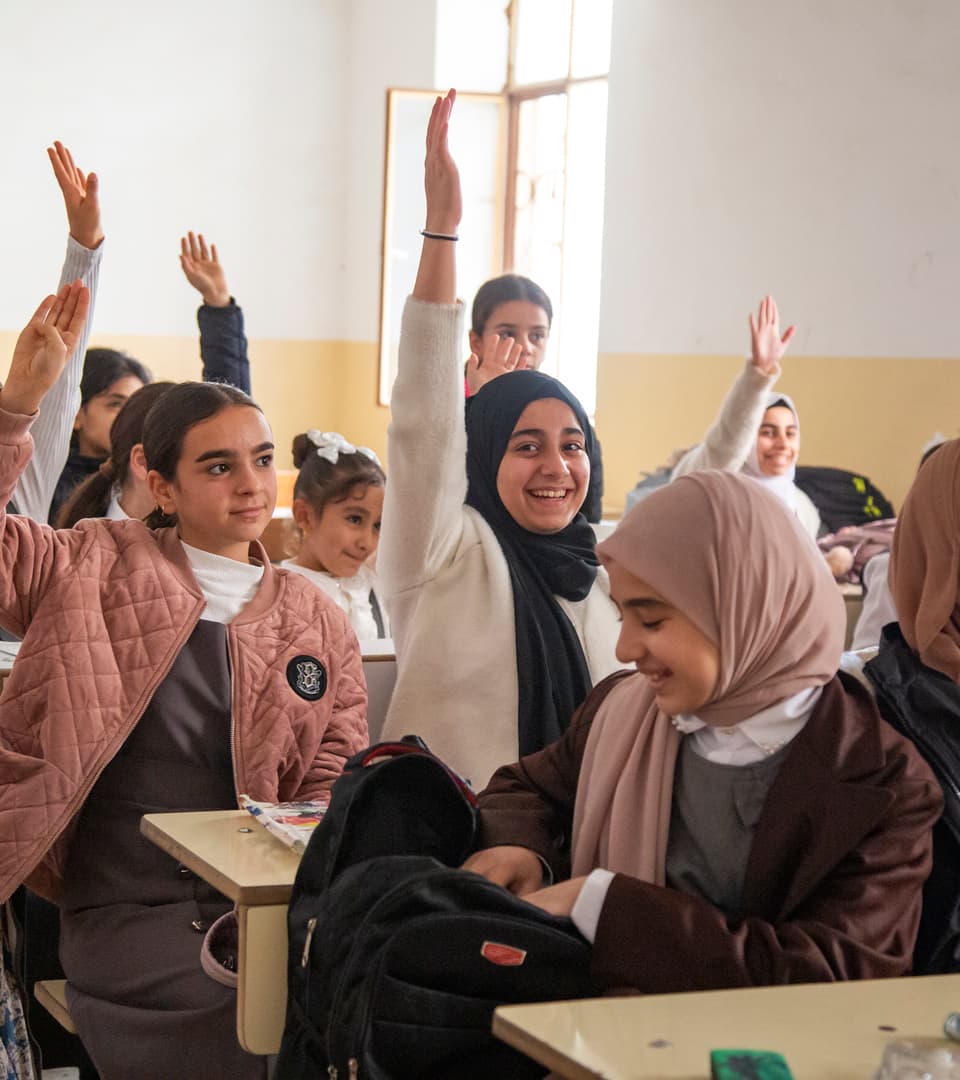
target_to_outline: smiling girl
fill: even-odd
[[[375,453],[364,447],[356,448],[337,433],[312,430],[293,439],[294,465],[300,470],[294,488],[293,514],[302,537],[297,555],[281,564],[324,590],[347,615],[359,640],[366,641],[390,637],[382,605],[376,593],[376,574],[370,562],[379,543],[384,494],[385,476]]]
[[[22,882],[62,908],[61,952],[71,1016],[101,1076],[160,1080],[190,1072],[214,1080],[265,1076],[265,1062],[241,1051],[236,1038],[235,993],[206,976],[199,963],[204,931],[232,905],[139,835],[140,817],[150,811],[236,809],[240,791],[261,802],[313,799],[330,788],[347,758],[366,742],[365,693],[359,651],[344,614],[320,592],[294,576],[275,572],[257,540],[275,507],[276,483],[271,430],[259,408],[241,391],[213,383],[184,383],[170,389],[153,405],[143,425],[143,450],[156,509],[147,521],[90,519],[61,532],[9,514],[1,518],[0,624],[24,640],[0,704],[0,813],[8,840],[0,853],[0,899]],[[32,450],[29,427],[83,325],[87,293],[78,284],[43,303],[19,339],[0,400],[0,504],[4,504]]]
[[[931,774],[910,743],[881,720],[871,696],[858,681],[839,672],[845,616],[830,573],[796,521],[772,495],[743,476],[703,471],[658,490],[632,510],[599,550],[622,618],[617,657],[636,668],[598,686],[557,744],[498,771],[480,799],[482,848],[465,865],[549,912],[569,916],[593,946],[593,977],[599,991],[624,988],[650,993],[902,975],[908,973],[941,798]],[[545,866],[556,883],[543,888]]]
[[[378,563],[397,648],[397,678],[384,730],[385,739],[416,732],[451,765],[481,787],[501,760],[540,748],[558,737],[594,682],[615,670],[616,610],[609,599],[607,577],[595,558],[593,532],[580,512],[589,481],[592,433],[581,405],[561,383],[535,370],[521,370],[489,382],[471,399],[465,416],[460,357],[463,309],[456,299],[455,240],[461,214],[460,179],[447,147],[447,128],[455,94],[436,102],[428,129],[425,180],[427,207],[425,236],[417,281],[405,310],[388,439],[390,478],[384,500],[384,528]]]
[[[781,361],[795,332],[792,325],[780,336],[778,309],[772,296],[766,296],[761,303],[757,315],[750,314],[751,356],[745,369],[727,395],[719,416],[701,443],[686,454],[674,468],[673,477],[707,469],[742,472],[758,481],[779,497],[797,516],[806,531],[815,539],[820,531],[820,517],[815,505],[794,482],[800,439],[798,414],[793,401],[787,396],[771,389],[781,373]]]

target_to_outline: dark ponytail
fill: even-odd
[[[110,455],[97,471],[79,486],[60,510],[55,523],[58,528],[70,528],[83,518],[100,518],[106,515],[114,486],[122,489],[129,475],[130,457],[133,447],[142,442],[145,417],[155,402],[176,384],[170,382],[153,382],[144,386],[131,395],[118,413],[111,429]]]

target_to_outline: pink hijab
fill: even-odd
[[[645,582],[686,615],[719,650],[720,674],[714,698],[697,713],[703,721],[730,727],[806,688],[825,684],[837,673],[845,632],[844,602],[820,552],[794,516],[777,497],[746,476],[710,470],[683,476],[638,504],[597,551],[603,564],[613,561]],[[639,674],[616,685],[598,711],[588,739],[578,785],[574,819],[573,874],[579,875],[599,866],[663,885],[675,762],[680,737],[669,719],[659,711],[646,678]]]
[[[960,440],[951,440],[938,448],[919,470],[907,496],[897,523],[891,551],[889,579],[902,635],[923,663],[960,684]]]

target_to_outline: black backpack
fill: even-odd
[[[476,799],[467,785],[415,740],[377,745],[352,758],[334,786],[329,810],[311,838],[296,877],[289,910],[288,1006],[276,1080],[417,1080],[543,1077],[544,1070],[491,1035],[492,1012],[499,1004],[593,996],[596,992],[590,980],[590,948],[569,920],[551,916],[479,876],[456,869],[472,850],[476,828]]]
[[[891,503],[867,477],[841,469],[829,467],[797,466],[794,482],[813,502],[828,533],[833,533],[848,525],[862,525],[879,520],[895,517],[895,511]]]

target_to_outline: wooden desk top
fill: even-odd
[[[960,975],[613,998],[500,1007],[494,1012],[493,1031],[499,1037],[569,1080],[645,1080],[708,1080],[710,1049],[774,1050],[784,1056],[795,1080],[862,1080],[875,1074],[887,1043],[893,1040],[942,1039],[942,1024],[949,1012],[960,1011]],[[959,1044],[943,1041],[943,1045],[956,1049]]]
[[[244,810],[146,814],[141,820],[141,833],[235,902],[249,905],[286,904],[289,900],[300,856],[273,837]]]

